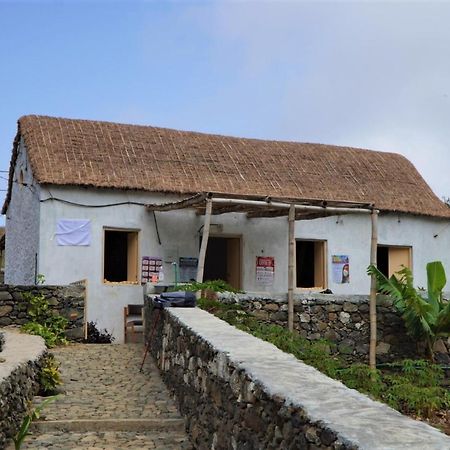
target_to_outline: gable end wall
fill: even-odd
[[[34,179],[24,143],[20,141],[13,179],[11,200],[6,213],[6,232],[5,255],[6,260],[5,275],[5,283],[28,285],[35,283],[35,274],[39,272],[36,268],[36,256],[38,252],[39,244],[40,188]],[[21,170],[23,175],[23,184],[20,184],[20,176]]]

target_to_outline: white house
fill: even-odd
[[[19,119],[10,167],[8,191],[2,213],[6,215],[6,263],[5,282],[11,284],[33,284],[41,273],[48,284],[65,284],[83,279],[88,279],[87,320],[95,320],[121,340],[123,305],[142,302],[142,283],[160,277],[161,285],[195,279],[208,199],[212,199],[212,215],[204,272],[204,279],[221,278],[248,292],[286,292],[288,284],[288,223],[286,216],[289,205],[296,204],[295,240],[296,253],[295,284],[298,290],[328,289],[337,294],[368,294],[370,281],[365,272],[370,260],[371,221],[369,211],[378,210],[378,266],[387,273],[394,273],[402,263],[412,268],[417,285],[426,286],[425,264],[432,260],[441,260],[450,274],[450,209],[438,199],[410,162],[401,155],[335,146],[236,138],[150,127],[25,115]]]

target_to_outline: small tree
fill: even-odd
[[[391,297],[395,308],[399,311],[404,322],[408,334],[416,340],[425,342],[430,360],[434,361],[433,348],[437,339],[450,336],[450,303],[443,299],[442,293],[446,283],[446,277],[444,267],[440,261],[427,263],[428,294],[425,299],[414,286],[411,269],[404,267],[389,279],[371,264],[368,268],[368,274],[376,276],[379,291]]]

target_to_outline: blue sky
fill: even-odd
[[[0,170],[7,170],[18,117],[26,113],[136,123],[241,136],[347,145],[402,153],[411,160],[439,196],[450,196],[450,4],[426,2],[328,2],[136,1],[0,1]],[[5,189],[6,181],[1,178],[0,188]]]

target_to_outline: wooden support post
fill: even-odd
[[[295,205],[291,205],[289,209],[288,224],[288,327],[289,331],[293,331],[294,327],[294,306],[293,297],[294,293],[295,271],[295,254],[296,250],[295,245]]]
[[[212,209],[212,199],[207,198],[206,203],[206,208],[202,239],[199,256],[198,265],[197,275],[196,282],[203,283],[204,266],[209,235]]]
[[[370,336],[369,359],[369,365],[371,369],[376,369],[376,355],[377,333],[376,299],[377,295],[377,283],[375,275],[371,275],[370,298]],[[377,255],[378,233],[378,211],[373,208],[371,215],[371,226],[372,230],[371,237],[370,264],[377,266]]]

